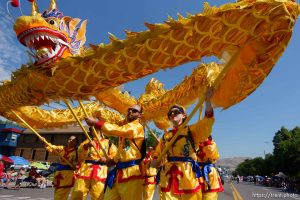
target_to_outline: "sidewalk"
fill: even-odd
[[[37,184],[30,184],[30,182],[22,182],[21,184],[21,188],[35,188],[39,189],[37,186]],[[47,188],[50,187],[50,188],[53,187],[52,182],[51,180],[47,180],[46,182],[46,186]],[[8,186],[8,189],[14,189],[15,185],[16,182],[10,182]],[[4,182],[3,187],[0,187],[0,189],[4,189],[4,187],[5,183]]]

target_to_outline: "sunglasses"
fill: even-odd
[[[174,110],[170,110],[168,113],[168,117],[170,117],[172,115],[177,116],[178,114],[182,114],[182,112],[180,110],[176,109]]]
[[[129,112],[134,113],[140,113],[140,111],[136,109],[132,108],[129,108],[128,110],[128,114]]]

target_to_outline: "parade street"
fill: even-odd
[[[281,199],[300,200],[300,194],[293,193],[289,193],[281,189],[263,186],[259,185],[255,185],[252,183],[231,183],[229,182],[224,184],[225,191],[219,194],[219,198],[217,199],[224,200],[234,200],[265,199],[271,199],[269,200]],[[0,190],[0,200],[53,200],[53,188],[42,189],[32,188],[22,188],[19,190]],[[156,192],[153,200],[159,200],[158,193]],[[86,200],[90,200],[89,196]]]

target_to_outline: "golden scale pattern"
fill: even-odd
[[[105,99],[106,94],[113,93],[111,88],[118,86],[129,81],[135,80],[163,69],[172,68],[191,61],[199,61],[202,57],[209,56],[223,57],[227,63],[236,52],[240,52],[229,72],[225,75],[220,86],[216,90],[213,101],[216,106],[227,108],[241,101],[254,91],[268,75],[287,45],[292,34],[292,29],[299,14],[299,4],[290,0],[244,0],[236,3],[226,4],[218,8],[205,4],[202,14],[191,15],[186,18],[179,15],[177,20],[170,18],[163,24],[145,24],[150,29],[141,33],[127,32],[126,40],[119,40],[113,36],[110,37],[111,43],[107,45],[94,46],[79,56],[66,58],[52,64],[54,71],[38,69],[31,67],[23,67],[15,73],[12,82],[0,86],[0,104],[1,116],[9,117],[9,110],[24,106],[37,106],[52,101],[59,100],[63,98],[72,99],[83,99],[93,96],[109,106],[117,105]],[[157,93],[157,97],[140,99],[149,112],[167,107],[175,93],[175,89],[172,91]],[[114,108],[122,114],[128,105],[136,102],[131,97],[116,90],[115,101],[126,102],[123,107]],[[177,86],[177,88],[191,88],[196,83],[183,81],[186,86]],[[200,89],[194,88],[195,95],[206,85],[198,85]],[[145,121],[156,118],[149,113],[144,113],[149,115]],[[181,102],[189,104],[196,99],[191,99]],[[68,114],[63,114],[61,118],[70,119]],[[176,96],[177,103],[181,96]],[[164,118],[158,114],[157,118]],[[178,89],[181,93],[184,89]]]

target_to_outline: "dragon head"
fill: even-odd
[[[31,16],[22,16],[17,19],[14,26],[14,30],[20,42],[25,46],[29,48],[35,60],[35,65],[39,66],[40,65],[46,66],[60,58],[64,58],[70,56],[79,54],[82,47],[86,40],[85,36],[87,20],[82,21],[77,18],[72,18],[64,15],[57,9],[56,0],[51,0],[49,9],[39,14],[37,5],[35,1],[32,2],[32,12]]]

